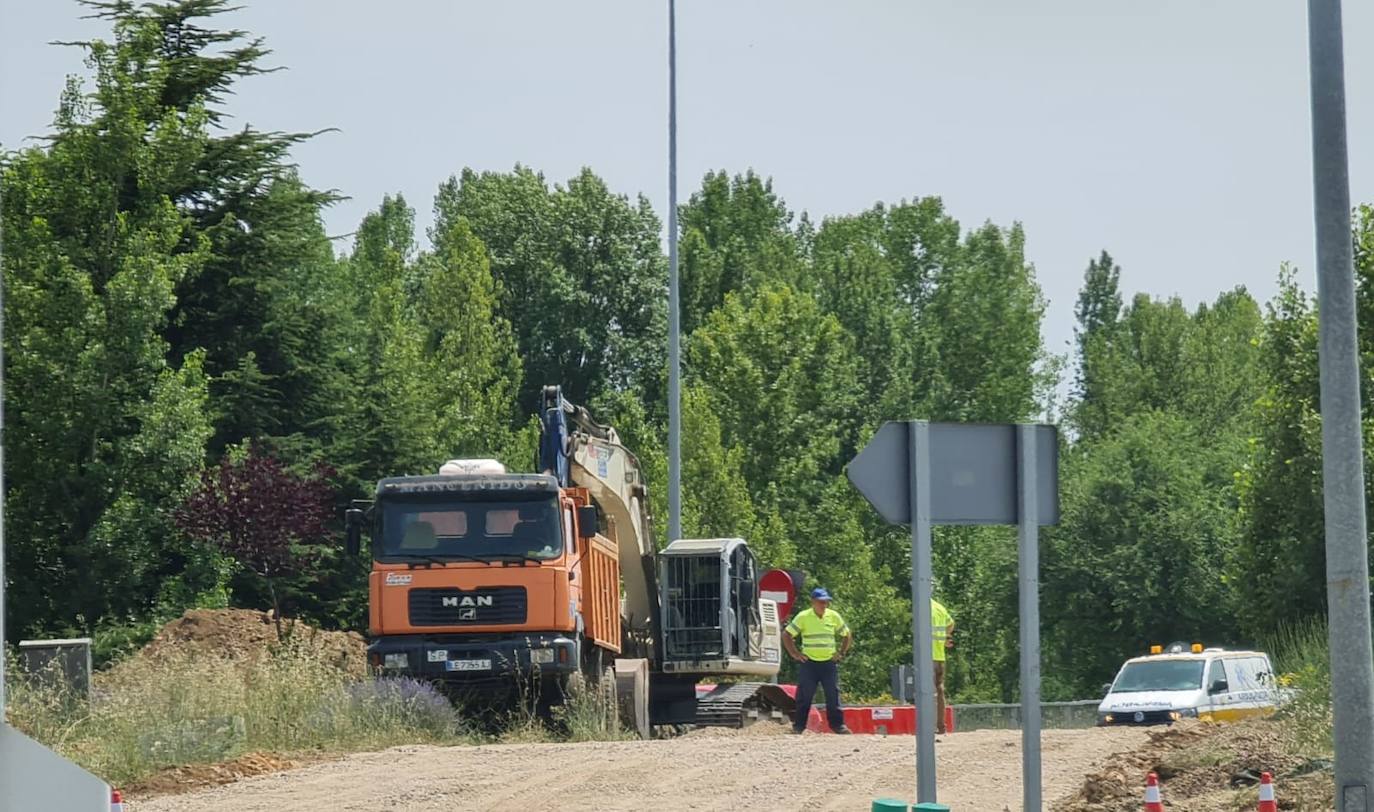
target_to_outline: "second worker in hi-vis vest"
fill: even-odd
[[[947,734],[946,721],[946,700],[944,684],[946,657],[947,650],[953,647],[952,635],[954,627],[953,617],[944,606],[932,598],[931,603],[933,654],[933,671],[937,709],[937,734]]]
[[[818,587],[811,592],[811,608],[798,613],[786,626],[782,641],[789,654],[800,662],[793,733],[799,734],[805,731],[817,686],[821,687],[825,694],[828,724],[833,732],[843,734],[851,733],[845,724],[840,698],[837,664],[845,657],[853,643],[852,633],[842,616],[830,607],[831,597],[826,589]]]

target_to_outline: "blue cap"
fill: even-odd
[[[830,593],[824,587],[817,587],[811,591],[811,599],[816,600],[826,601],[828,602],[832,600]]]

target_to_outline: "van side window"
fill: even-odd
[[[1227,681],[1227,674],[1223,660],[1217,659],[1210,664],[1205,685],[1209,691],[1216,682],[1221,681]]]

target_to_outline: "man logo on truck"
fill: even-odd
[[[475,598],[467,596],[460,597],[442,597],[442,607],[461,607],[466,608],[484,606],[490,607],[493,606],[493,596],[479,596]]]

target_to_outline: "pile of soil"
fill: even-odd
[[[168,795],[177,795],[232,783],[242,779],[303,767],[323,759],[300,760],[290,760],[263,753],[250,753],[226,762],[211,764],[186,765],[166,769],[144,781],[122,789],[127,798],[141,798]]]
[[[357,632],[324,631],[299,621],[283,620],[279,637],[277,624],[270,613],[243,609],[191,610],[163,627],[137,656],[155,659],[170,652],[203,651],[234,659],[253,659],[269,653],[285,643],[319,653],[322,658],[337,663],[342,670],[361,677],[366,674],[366,642]]]
[[[1147,743],[1138,749],[1113,755],[1101,769],[1089,775],[1076,793],[1052,808],[1057,812],[1111,812],[1140,809],[1147,774],[1154,771],[1159,777],[1162,797],[1168,808],[1203,812],[1254,808],[1258,790],[1254,786],[1263,771],[1274,775],[1280,809],[1331,809],[1332,781],[1326,766],[1300,754],[1280,724],[1267,718],[1232,724],[1183,722],[1163,730],[1151,732]]]

